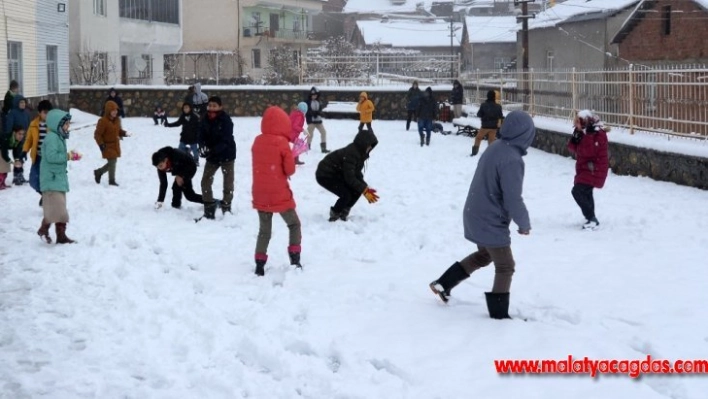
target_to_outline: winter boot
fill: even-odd
[[[423,147],[424,145],[424,135],[422,134],[420,134],[420,146]]]
[[[584,229],[582,230],[595,230],[599,228],[599,222],[596,217],[593,217],[584,224],[582,228]]]
[[[56,241],[57,244],[68,244],[75,243],[75,241],[66,236],[66,223],[56,223],[55,225],[57,238]]]
[[[115,181],[109,181],[109,186],[114,186],[118,187],[120,185]]]
[[[26,181],[24,178],[23,173],[23,168],[21,168],[13,167],[13,184],[19,186],[23,185]]]
[[[330,210],[330,216],[328,220],[331,222],[334,222],[340,219],[341,215],[341,214],[335,211],[333,207],[331,207]]]
[[[94,177],[94,181],[95,179],[96,184],[100,184],[101,183],[101,179],[102,173],[98,169],[93,171]]]
[[[295,157],[295,164],[298,165],[304,165],[304,162],[300,161],[299,156]]]
[[[49,229],[52,223],[48,223],[45,219],[43,219],[41,225],[41,226],[37,232],[38,236],[49,244],[51,244],[52,240],[49,234]]]
[[[325,154],[330,152],[331,151],[327,150],[326,142],[323,142],[320,144],[322,153],[326,153]]]
[[[256,253],[255,258],[256,267],[255,270],[255,274],[259,276],[264,276],[264,268],[268,258],[267,254],[263,253]]]
[[[351,210],[351,207],[347,207],[343,209],[339,216],[342,221],[347,221],[348,219],[349,214]]]
[[[443,302],[447,303],[449,298],[451,289],[458,285],[462,281],[468,278],[469,274],[467,273],[459,262],[456,262],[451,266],[436,280],[430,283],[430,287],[433,292],[440,297]]]
[[[472,150],[471,156],[476,156],[478,154],[479,150],[479,146],[474,146],[473,145]]]
[[[288,252],[290,259],[290,264],[293,265],[297,268],[303,269],[301,264],[300,261],[301,246],[299,245],[291,245],[289,246],[288,247]]]
[[[498,293],[486,292],[485,294],[488,311],[491,318],[496,319],[509,319],[511,318],[508,313],[510,293]]]
[[[204,213],[203,218],[214,220],[215,218],[215,214],[217,206],[217,202],[212,202],[210,203],[205,203],[204,206]]]
[[[430,145],[430,141],[431,137],[428,135],[426,138],[426,145],[428,146]]]
[[[220,209],[221,207],[222,214],[231,213],[232,213],[231,209],[231,205],[230,203],[222,202],[220,204]]]
[[[0,173],[0,190],[2,190],[10,187],[5,184],[5,182],[7,177],[7,173]]]

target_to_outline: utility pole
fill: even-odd
[[[529,15],[528,3],[536,1],[534,0],[514,0],[514,5],[517,6],[521,3],[521,13],[517,15],[517,23],[522,22],[522,28],[521,32],[522,36],[522,65],[523,87],[523,94],[527,100],[529,93],[529,84],[528,80],[529,66],[529,48],[528,25],[528,20],[535,17],[535,15]]]

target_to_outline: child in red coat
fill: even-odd
[[[602,188],[607,178],[609,167],[608,142],[607,135],[608,128],[604,126],[597,115],[588,110],[580,110],[577,115],[574,122],[574,132],[568,143],[568,148],[576,157],[576,172],[572,194],[576,202],[580,208],[586,220],[583,229],[594,230],[599,227],[599,222],[596,217],[593,193],[594,188]]]
[[[292,125],[287,113],[279,107],[271,106],[265,111],[261,123],[261,134],[255,138],[252,148],[252,160],[253,182],[252,190],[253,200],[253,206],[258,212],[260,224],[255,253],[256,275],[264,276],[264,267],[268,259],[267,250],[271,235],[273,213],[279,213],[285,221],[289,231],[289,245],[287,249],[290,257],[290,264],[300,268],[301,236],[301,225],[295,209],[296,205],[288,181],[289,177],[295,173],[295,160],[289,144],[292,136]]]
[[[296,109],[291,112],[289,116],[291,123],[291,131],[290,142],[295,143],[298,138],[305,130],[304,126],[305,122],[305,115],[308,108],[306,102],[299,102]],[[295,165],[303,165],[304,163],[299,160],[299,155],[295,157]]]

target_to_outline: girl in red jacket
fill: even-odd
[[[305,115],[308,109],[307,103],[303,102],[298,103],[297,108],[291,112],[289,116],[291,123],[291,131],[290,142],[295,143],[298,138],[305,130],[304,126],[305,122]],[[304,163],[299,160],[299,155],[295,157],[295,165],[303,165]]]
[[[607,132],[610,128],[605,128],[598,116],[588,110],[580,110],[577,115],[574,122],[574,132],[568,143],[568,148],[576,157],[576,172],[572,194],[586,219],[583,229],[594,230],[599,227],[599,222],[596,217],[593,193],[593,189],[603,187],[607,177],[609,166],[608,145]]]
[[[256,275],[264,276],[264,267],[268,259],[267,250],[271,235],[273,214],[278,212],[285,221],[289,231],[289,245],[287,249],[290,257],[290,264],[300,268],[301,236],[301,225],[295,209],[296,205],[288,181],[289,177],[295,173],[295,161],[289,144],[292,132],[292,125],[287,113],[279,107],[271,106],[265,111],[261,123],[261,134],[255,138],[252,148],[252,160],[253,182],[252,188],[253,206],[258,212],[260,225],[255,251]]]

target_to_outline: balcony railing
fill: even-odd
[[[243,29],[243,37],[260,37],[260,36],[279,39],[292,40],[310,40],[314,41],[318,40],[322,40],[322,35],[316,32],[312,31],[285,29],[280,29],[273,31],[266,27],[260,27],[250,26]]]

